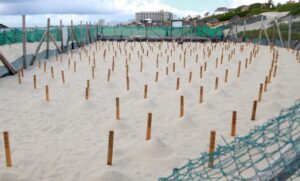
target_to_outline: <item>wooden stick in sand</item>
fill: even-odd
[[[110,130],[109,133],[108,149],[107,161],[107,165],[112,165],[113,153],[113,149],[114,135],[114,131]]]
[[[231,132],[231,136],[234,136],[232,137],[236,136],[236,123],[237,115],[237,111],[233,111],[232,114],[232,121]]]
[[[255,100],[253,103],[252,113],[251,116],[251,120],[254,121],[256,117],[257,101]]]
[[[152,118],[152,113],[148,113],[147,125],[146,140],[150,140],[151,138],[151,132]]]
[[[116,119],[119,120],[120,120],[120,100],[118,96],[116,99]]]
[[[210,134],[210,139],[209,154],[209,160],[208,167],[213,167],[214,157],[215,147],[216,133],[215,131],[211,131]]]
[[[184,115],[184,96],[181,96],[180,99],[180,117],[183,117]]]
[[[4,131],[3,134],[4,144],[5,150],[6,162],[6,166],[8,167],[12,167],[12,162],[11,155],[10,146],[9,135],[8,131]]]

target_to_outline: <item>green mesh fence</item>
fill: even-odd
[[[93,26],[88,29],[91,39],[94,40],[96,35],[121,37],[137,37],[141,36],[156,37],[200,37],[217,38],[221,38],[223,34],[223,28],[211,28],[207,26],[187,27],[180,28],[162,27],[152,27],[130,26],[121,26],[107,27],[109,26],[101,27],[97,27]],[[11,29],[7,29],[1,32],[0,33],[0,45],[2,45],[14,43],[18,43],[22,42],[22,30],[18,28],[13,28]],[[26,31],[27,42],[36,42],[40,41],[46,29],[44,28],[28,28]],[[87,29],[84,27],[75,26],[73,28],[75,36],[71,32],[71,28],[69,28],[69,38],[74,38],[79,41],[86,41],[86,34]],[[61,41],[60,28],[56,27],[51,27],[50,31],[56,41]]]
[[[159,181],[190,180],[286,180],[290,178],[300,177],[300,100],[297,100],[294,106],[281,112],[279,116],[270,120],[262,126],[257,127],[244,137],[238,137],[232,142],[224,146],[219,146],[213,154],[203,153],[200,158],[189,160],[187,164],[180,168],[175,168],[170,176],[166,178],[160,178]],[[209,166],[210,159],[213,155],[213,167]]]

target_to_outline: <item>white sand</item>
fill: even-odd
[[[38,68],[37,64],[24,72],[25,76],[22,84],[18,85],[17,76],[11,76],[0,79],[0,108],[1,112],[0,131],[8,130],[10,134],[13,168],[5,168],[5,162],[3,141],[0,142],[0,180],[18,181],[23,180],[55,181],[60,180],[69,181],[84,180],[91,181],[108,180],[112,181],[133,180],[154,180],[162,176],[168,176],[174,167],[179,167],[186,163],[187,159],[199,157],[200,153],[208,150],[210,130],[216,130],[217,134],[216,140],[217,144],[223,144],[221,134],[230,141],[231,114],[234,109],[238,112],[237,126],[237,132],[239,136],[247,134],[254,126],[263,124],[268,119],[277,115],[281,109],[291,106],[300,95],[299,90],[300,64],[296,60],[296,53],[279,48],[279,55],[277,75],[268,86],[268,91],[263,94],[263,101],[258,104],[257,117],[256,121],[250,120],[253,101],[258,97],[259,84],[263,83],[271,65],[272,57],[268,47],[261,46],[258,55],[246,70],[244,66],[245,59],[249,57],[254,45],[248,45],[242,54],[239,50],[240,45],[231,45],[230,50],[224,51],[224,63],[215,68],[215,59],[221,55],[222,48],[221,44],[217,44],[217,49],[212,53],[212,57],[203,59],[203,44],[193,44],[185,43],[183,49],[187,48],[187,63],[185,69],[179,55],[183,53],[182,49],[176,45],[175,52],[167,65],[166,42],[159,48],[157,43],[152,43],[154,51],[149,51],[149,57],[143,55],[144,69],[140,74],[140,61],[136,54],[141,51],[139,43],[129,43],[125,46],[128,52],[132,50],[132,59],[129,63],[130,91],[126,91],[125,64],[126,55],[123,49],[124,43],[119,44],[122,50],[121,56],[115,41],[113,44],[118,53],[115,64],[115,70],[112,74],[111,82],[107,82],[107,71],[111,66],[113,52],[111,43],[109,52],[106,44],[99,43],[101,50],[96,53],[96,78],[92,81],[91,74],[91,67],[86,54],[81,62],[77,52],[71,60],[77,62],[77,72],[73,73],[73,68],[68,68],[68,55],[63,55],[63,63],[55,61],[55,56],[48,61],[47,73]],[[108,137],[109,130],[115,130],[113,166],[106,166]],[[147,116],[148,111],[153,113],[152,128],[152,137],[150,141],[145,141]],[[115,120],[115,97],[120,97],[121,111],[121,120]],[[179,118],[179,102],[181,94],[185,96],[185,114],[184,118]],[[86,79],[91,79],[91,93],[89,101],[85,100]],[[203,104],[199,104],[199,86],[204,85],[205,95]],[[207,60],[207,69],[201,81],[199,75],[200,67]],[[50,102],[45,101],[45,84],[50,86]],[[143,100],[143,93],[144,83],[149,85],[148,99]],[[236,79],[238,60],[242,61],[241,77]],[[38,90],[33,89],[33,74],[38,76]],[[163,52],[163,57],[159,58],[160,66],[156,68],[156,57],[158,52]],[[224,83],[225,68],[229,69],[229,83]],[[65,71],[66,83],[62,84],[60,76],[61,69]],[[236,47],[236,54],[229,63],[228,54]],[[219,76],[219,90],[214,90],[215,76]],[[50,66],[55,66],[55,79],[51,79]],[[177,77],[181,78],[179,91],[175,90]],[[193,72],[192,83],[188,83],[189,71]],[[155,83],[155,72],[159,70],[159,82]],[[172,72],[172,62],[176,62],[176,73]],[[103,60],[102,55],[105,48],[108,56]],[[165,75],[165,67],[169,66],[169,76]],[[146,53],[149,48],[147,44],[142,43]],[[196,51],[190,56],[190,50],[196,46]],[[195,62],[196,54],[199,54],[199,63]],[[95,45],[89,54],[92,58]],[[204,49],[211,48],[210,42]]]

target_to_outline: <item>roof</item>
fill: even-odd
[[[217,18],[209,18],[207,21],[207,23],[218,23],[219,22]]]
[[[0,29],[8,28],[8,27],[2,24],[0,24]]]
[[[226,11],[227,13],[228,9],[229,8],[224,7],[220,7],[216,9],[215,12],[221,12],[222,10],[222,12]]]
[[[232,22],[236,22],[241,20],[241,18],[237,15],[233,16],[229,21]]]

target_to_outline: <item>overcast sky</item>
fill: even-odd
[[[60,18],[62,19],[64,24],[69,24],[70,20],[73,19],[75,23],[79,23],[81,19],[83,22],[88,21],[95,22],[100,19],[104,19],[108,22],[117,22],[126,21],[134,18],[134,13],[140,11],[152,11],[165,10],[173,12],[180,17],[190,15],[203,15],[206,11],[213,12],[218,7],[222,6],[231,7],[236,7],[245,4],[250,4],[256,2],[267,2],[267,0],[191,0],[0,0],[0,23],[10,26],[21,26],[21,19],[20,15],[25,14],[27,15],[27,22],[28,26],[46,26],[46,17],[51,17],[51,24],[58,24]],[[275,3],[284,3],[288,0],[274,0]]]

